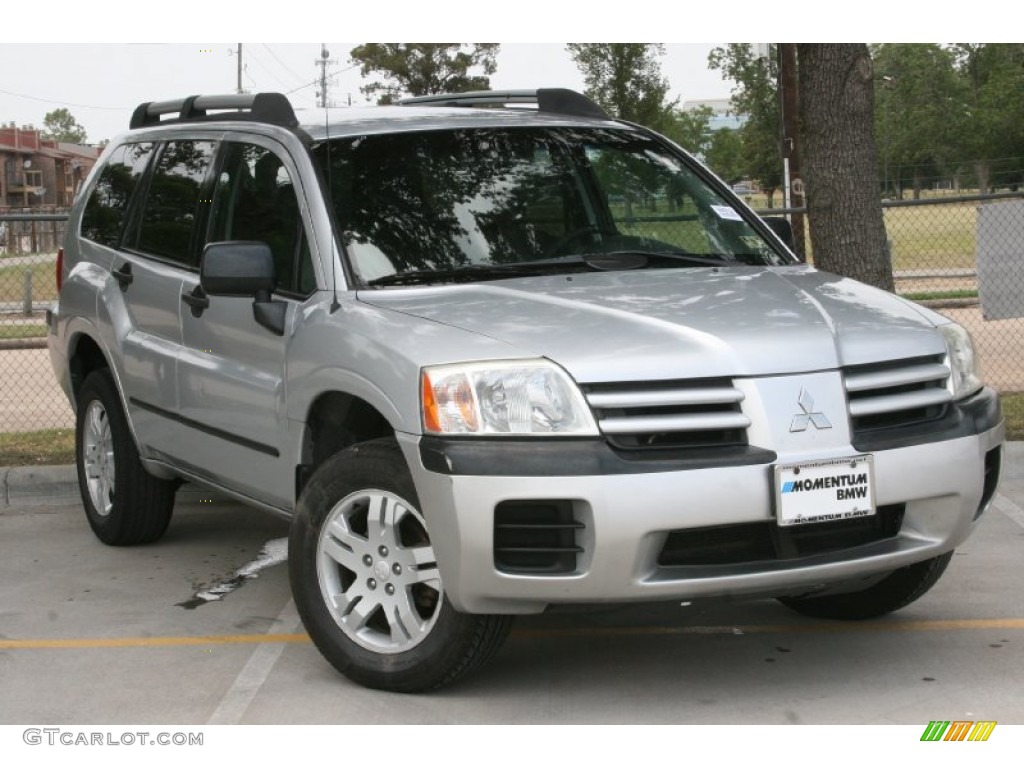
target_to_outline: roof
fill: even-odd
[[[530,108],[484,108],[411,106],[383,106],[320,110],[298,110],[296,114],[301,128],[315,140],[321,140],[325,138],[387,132],[460,128],[532,126],[542,125],[553,126],[610,126],[614,121],[567,115],[553,114]]]

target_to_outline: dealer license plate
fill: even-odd
[[[873,471],[873,457],[868,454],[841,459],[781,465],[775,465],[775,488],[777,521],[781,527],[838,521],[874,515],[876,510],[875,503]]]

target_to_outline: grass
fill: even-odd
[[[0,324],[0,340],[4,340],[45,337],[47,332],[46,326],[42,324],[14,324],[6,325]]]
[[[56,290],[54,274],[55,268],[53,262],[43,264],[19,265],[5,267],[0,267],[0,303],[13,302],[19,303],[23,301],[24,273],[29,272],[33,273],[32,284],[32,294],[33,302],[51,301],[56,298]]]
[[[32,432],[8,433],[0,433],[0,466],[58,465],[63,464],[71,464],[75,462],[74,429],[51,429]]]
[[[972,298],[974,299],[978,298],[978,291],[975,289],[956,289],[943,291],[939,290],[935,291],[929,291],[902,293],[900,295],[905,298],[915,301],[956,299]]]
[[[927,269],[974,269],[977,203],[953,203],[939,206],[889,208],[884,211],[886,230],[892,245],[893,266],[895,270]]]
[[[1024,393],[1009,393],[1001,395],[1002,404],[1006,425],[1006,435],[1008,440],[1024,440]]]

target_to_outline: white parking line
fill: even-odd
[[[268,677],[287,643],[268,643],[259,645],[254,651],[208,720],[207,725],[222,724],[226,725],[239,723],[258,692]],[[268,635],[282,631],[301,631],[301,622],[292,599],[290,599],[268,630]]]
[[[1024,509],[1006,497],[1001,494],[997,493],[993,499],[992,505],[1024,529]]]

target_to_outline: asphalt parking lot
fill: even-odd
[[[305,637],[290,599],[286,568],[273,556],[287,532],[287,523],[231,503],[191,495],[181,498],[169,531],[159,545],[122,549],[107,548],[94,538],[78,505],[23,498],[0,509],[0,724],[423,723],[923,724],[941,718],[1024,723],[1019,673],[1024,667],[1024,604],[1019,573],[1024,544],[1024,442],[1012,445],[1000,492],[976,534],[960,548],[945,576],[927,596],[896,615],[867,623],[838,624],[802,618],[772,601],[672,603],[580,614],[554,614],[520,619],[509,641],[488,667],[459,685],[428,696],[407,696],[363,690],[336,674]],[[263,568],[254,579],[232,578],[254,561]]]

